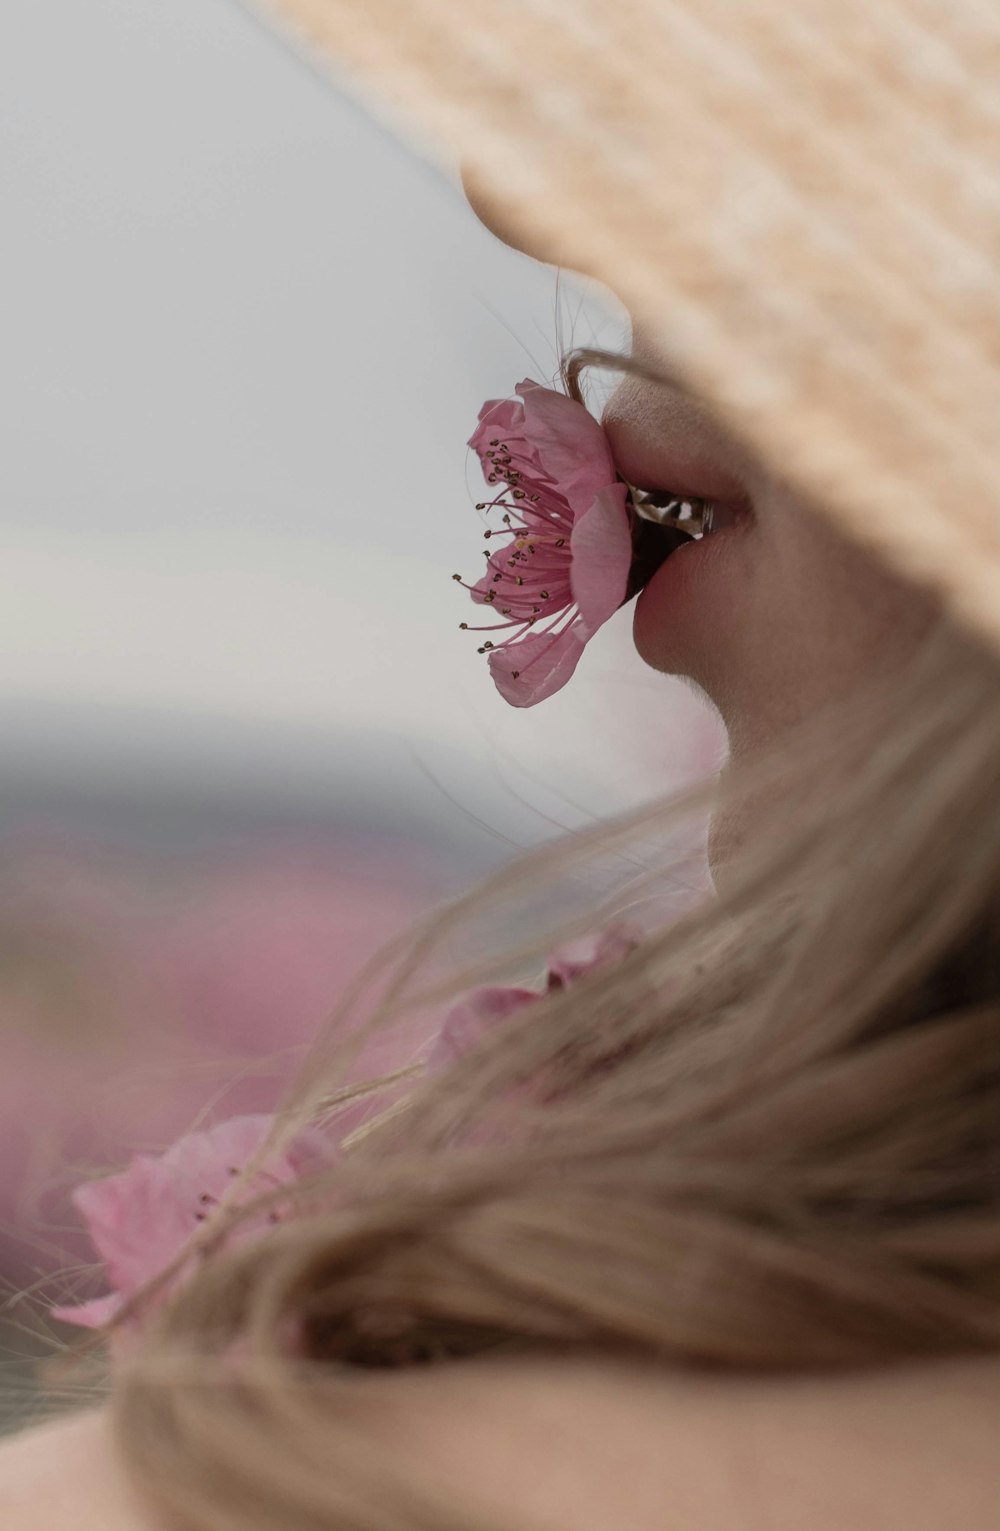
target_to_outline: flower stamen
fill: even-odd
[[[480,424],[470,443],[479,456],[487,484],[496,486],[492,499],[476,503],[479,513],[498,512],[500,523],[483,529],[487,570],[474,585],[458,580],[477,603],[498,606],[496,586],[501,585],[498,613],[506,620],[489,628],[462,623],[463,631],[505,631],[503,640],[487,640],[479,649],[497,656],[501,650],[526,641],[525,661],[515,671],[491,656],[490,671],[503,696],[515,705],[532,705],[566,682],[587,639],[624,600],[631,558],[631,537],[625,485],[619,481],[604,431],[582,405],[527,380],[516,387],[517,400],[489,401],[480,412]],[[576,550],[571,535],[585,516],[591,528]],[[585,563],[581,606],[575,572]],[[531,685],[514,684],[530,672]]]

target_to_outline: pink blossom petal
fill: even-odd
[[[74,1324],[80,1327],[97,1329],[105,1327],[113,1318],[122,1306],[124,1299],[117,1293],[111,1293],[80,1304],[54,1307],[50,1311],[50,1316],[57,1320]]]
[[[632,557],[626,487],[617,481],[612,455],[602,427],[579,402],[526,378],[516,388],[517,400],[489,400],[483,407],[470,443],[479,454],[486,479],[494,490],[484,509],[502,508],[501,522],[490,526],[491,545],[485,574],[468,588],[476,605],[492,605],[499,621],[460,624],[471,631],[505,632],[494,650],[487,640],[480,652],[490,651],[489,669],[499,692],[512,706],[529,707],[557,692],[573,674],[585,643],[625,600]],[[552,629],[565,623],[555,637]]]
[[[580,977],[621,960],[640,943],[638,933],[621,924],[595,934],[588,935],[562,945],[549,957],[547,985],[550,990],[568,985]]]
[[[487,565],[487,572],[470,590],[471,599],[478,605],[488,609],[483,616],[491,616],[491,625],[512,621],[525,622],[539,611],[537,603],[540,584],[537,578],[532,579],[528,570],[523,587],[518,587],[510,581],[497,582],[494,576],[497,571],[493,565]],[[551,576],[547,583],[554,585]],[[558,585],[553,586],[558,592]]]
[[[477,605],[493,604],[496,599],[496,582],[493,576],[495,571],[487,565],[487,571],[470,589],[471,598]],[[487,601],[491,592],[493,594],[494,602]]]
[[[583,651],[585,636],[578,633],[579,623],[575,622],[555,637],[544,633],[530,634],[507,647],[494,650],[489,655],[490,672],[500,694],[513,706],[528,707],[548,698],[564,686],[574,672]]]
[[[485,401],[479,412],[477,426],[468,444],[476,450],[481,446],[487,446],[492,438],[505,439],[505,433],[523,420],[523,407],[519,402],[509,399],[494,399]]]
[[[73,1192],[72,1201],[83,1216],[93,1245],[105,1263],[111,1284],[120,1292],[133,1291],[166,1264],[195,1230],[192,1213],[160,1162],[150,1155],[136,1155],[126,1171],[80,1186]]]
[[[585,407],[564,394],[544,388],[529,379],[516,386],[516,392],[524,401],[525,420],[524,431],[527,438],[534,443],[542,465],[563,496],[572,504],[587,505],[600,490],[616,482],[616,472],[607,438],[600,424]]]
[[[612,484],[601,490],[590,507],[576,522],[570,538],[572,561],[570,577],[573,591],[588,638],[615,612],[625,599],[632,558],[632,541],[626,506],[626,487],[622,484]]]
[[[427,1071],[433,1072],[458,1060],[470,1052],[503,1021],[526,1005],[536,1002],[540,996],[537,991],[518,987],[484,986],[469,991],[449,1010],[441,1031],[427,1060]]]
[[[513,986],[482,986],[469,991],[451,1007],[427,1060],[427,1072],[432,1073],[461,1059],[472,1051],[499,1026],[513,1015],[534,1004],[548,992],[568,986],[592,972],[621,960],[639,944],[640,934],[623,923],[562,944],[547,960],[545,990]]]
[[[525,413],[523,404],[519,399],[487,400],[480,410],[476,429],[467,444],[477,453],[487,476],[493,466],[488,460],[491,443],[498,440],[516,449],[538,472],[543,472],[536,445],[524,435]]]
[[[92,1243],[105,1262],[114,1293],[90,1303],[60,1309],[59,1315],[88,1326],[101,1322],[102,1310],[110,1317],[117,1306],[173,1261],[215,1203],[221,1200],[231,1181],[263,1143],[274,1121],[269,1115],[241,1116],[182,1138],[161,1155],[137,1154],[125,1171],[77,1187],[72,1198],[85,1220]],[[277,1159],[267,1163],[249,1190],[251,1195],[306,1174],[332,1161],[333,1149],[318,1132],[304,1130]],[[245,1223],[234,1236],[246,1236],[254,1225]]]

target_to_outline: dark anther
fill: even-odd
[[[519,678],[521,671],[512,671],[511,673],[512,679],[516,680]]]
[[[540,599],[546,600],[550,598],[550,593],[546,590],[540,591]]]
[[[493,602],[495,599],[495,591],[488,591],[484,598],[486,602]]]
[[[458,572],[452,575],[452,578],[454,581],[461,582],[461,576]]]
[[[557,548],[562,548],[565,544],[565,538],[558,538],[555,542],[554,546]]]
[[[459,629],[463,631],[468,629],[469,624],[464,621],[459,624]]]
[[[495,447],[499,445],[499,438],[494,438],[489,443],[491,447]]]

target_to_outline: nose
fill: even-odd
[[[511,220],[509,202],[499,200],[484,183],[473,166],[464,162],[461,168],[463,192],[472,210],[480,222],[496,237],[509,246],[529,255],[535,254],[518,234]]]
[[[564,228],[554,222],[550,228],[541,227],[534,216],[528,224],[515,192],[507,190],[498,191],[494,183],[487,180],[472,163],[462,162],[461,177],[464,194],[472,210],[481,223],[502,242],[537,261],[576,271],[585,276],[593,276]]]

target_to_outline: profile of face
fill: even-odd
[[[889,575],[863,549],[838,534],[822,515],[804,506],[686,394],[674,387],[627,375],[609,402],[603,420],[620,474],[636,487],[711,499],[716,506],[711,533],[672,554],[638,596],[632,629],[639,654],[655,669],[692,678],[720,709],[734,756],[778,739],[789,727],[850,692],[867,678],[904,660],[932,619],[932,607],[920,592]],[[650,362],[638,336],[633,354]]]
[[[906,658],[934,618],[931,603],[916,589],[893,578],[860,547],[847,541],[817,512],[803,505],[684,390],[628,374],[609,401],[602,418],[619,474],[636,489],[710,499],[717,505],[710,535],[685,544],[664,562],[637,598],[632,629],[638,653],[654,669],[692,679],[717,707],[726,726],[733,758],[779,739],[788,729]],[[506,212],[463,170],[465,193],[476,215],[498,238],[529,255],[539,255],[512,231]],[[657,357],[643,335],[635,332],[632,355],[649,373],[657,372]]]

